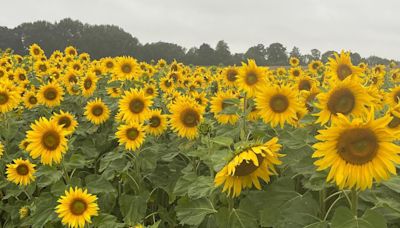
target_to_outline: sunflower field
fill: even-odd
[[[258,66],[254,60],[247,60],[240,66],[213,67],[189,66],[176,62],[168,63],[163,60],[147,63],[126,56],[93,60],[88,53],[79,53],[73,46],[46,55],[39,45],[32,44],[26,56],[16,55],[10,50],[0,52],[0,227],[137,227],[165,228],[170,227],[217,227],[332,228],[360,227],[367,228],[400,227],[400,178],[396,175],[400,164],[400,70],[394,62],[389,65],[369,66],[365,63],[353,66],[349,52],[334,53],[326,64],[319,61],[311,61],[307,67],[300,66],[297,57],[290,58],[289,67],[270,68],[266,66]]]

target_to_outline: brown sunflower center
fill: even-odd
[[[281,113],[285,111],[289,106],[289,102],[288,98],[284,95],[280,94],[275,94],[270,100],[270,101],[269,105],[272,110],[276,113]]]
[[[300,71],[298,70],[294,70],[293,72],[293,76],[298,77],[300,75]]]
[[[87,208],[87,204],[84,200],[80,199],[75,199],[70,205],[70,210],[72,214],[77,215],[81,215],[85,212]]]
[[[233,69],[229,69],[227,72],[227,77],[228,81],[232,82],[236,81],[237,77],[237,71]]]
[[[23,74],[19,74],[18,77],[21,81],[24,81],[26,78],[27,77]]]
[[[71,126],[71,122],[72,123],[70,118],[66,116],[61,116],[63,117],[60,117],[58,121],[58,125],[63,125],[63,128],[67,128]]]
[[[8,94],[3,92],[1,93],[0,94],[0,105],[6,104],[8,102],[9,98]]]
[[[87,90],[91,88],[92,84],[92,80],[89,78],[87,78],[84,82],[84,88]]]
[[[34,55],[39,55],[40,53],[39,49],[36,48],[34,49],[33,50]]]
[[[94,71],[97,76],[98,76],[102,74],[103,73],[99,70],[97,69],[95,70]]]
[[[154,94],[154,89],[150,87],[146,89],[146,93],[150,95]]]
[[[69,51],[70,56],[71,55],[75,55],[76,54],[75,49],[74,51],[73,49]]]
[[[45,90],[44,93],[44,97],[48,100],[53,100],[57,98],[57,94],[58,94],[56,89],[52,88],[49,88]]]
[[[122,72],[126,74],[128,74],[132,72],[132,66],[130,64],[126,63],[127,64],[123,64],[121,67]]]
[[[71,83],[77,83],[78,81],[77,77],[74,75],[70,75],[68,81]]]
[[[260,167],[255,165],[254,164],[252,161],[242,161],[242,163],[235,167],[235,171],[234,175],[237,176],[246,176],[252,173],[258,169]],[[258,161],[259,165],[263,162],[264,158],[259,154],[256,154]]]
[[[110,69],[114,67],[114,66],[113,62],[110,61],[106,63],[106,67]]]
[[[337,69],[337,75],[340,80],[344,80],[346,78],[350,75],[352,74],[352,70],[351,70],[350,66],[349,66],[346,64],[340,64]]]
[[[181,113],[180,118],[181,121],[185,126],[190,128],[195,127],[197,126],[200,120],[200,116],[198,112],[196,110],[189,108],[187,109]]]
[[[164,82],[164,85],[167,87],[171,87],[172,85],[172,83],[171,82],[167,80],[167,81]]]
[[[44,135],[43,133],[42,140],[42,144],[45,148],[49,150],[53,150],[57,149],[60,143],[60,136],[56,131],[50,130],[51,131],[47,131]]]
[[[388,127],[391,128],[395,128],[399,126],[400,124],[400,118],[396,117],[397,116],[392,115],[393,119],[389,122]]]
[[[45,64],[41,64],[40,66],[39,64],[39,70],[42,72],[46,72],[47,70],[47,66]]]
[[[256,72],[251,71],[247,73],[246,76],[246,84],[249,85],[253,85],[257,83],[258,81],[258,76]]]
[[[78,72],[81,68],[81,66],[79,64],[74,64],[73,69],[77,70]]]
[[[301,80],[299,83],[299,90],[305,90],[310,91],[311,87],[311,84],[309,80]]]
[[[27,165],[23,164],[21,164],[17,166],[16,170],[19,175],[24,176],[28,174],[29,173],[29,169]]]
[[[327,104],[328,108],[331,112],[335,114],[340,113],[346,115],[352,112],[352,111],[355,106],[355,97],[353,93],[350,89],[346,88],[343,88],[336,90],[330,97]]]
[[[139,131],[135,128],[130,128],[126,130],[126,137],[130,140],[135,140],[139,135]]]
[[[352,164],[361,165],[366,163],[372,160],[376,156],[379,146],[377,138],[375,134],[372,130],[365,128],[353,128],[355,129],[350,129],[343,132],[338,139],[337,148],[339,155],[346,161]]]
[[[150,126],[154,128],[155,128],[159,127],[161,123],[161,119],[157,116],[152,116],[150,119]]]
[[[136,113],[140,113],[144,110],[145,106],[144,102],[140,99],[133,99],[129,104],[129,108],[131,112]]]
[[[37,98],[35,96],[31,96],[31,98],[30,96],[28,100],[29,102],[29,103],[33,105],[37,104]]]
[[[99,105],[97,105],[93,107],[92,109],[92,113],[94,116],[98,116],[97,117],[102,115],[104,111],[103,107]]]

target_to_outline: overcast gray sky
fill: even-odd
[[[23,22],[31,22],[37,20],[46,20],[52,22],[68,17],[92,24],[116,24],[139,39],[141,43],[161,41],[177,43],[188,48],[199,45],[205,42],[215,46],[218,40],[224,39],[230,46],[232,52],[245,52],[248,47],[261,43],[268,45],[273,42],[281,42],[290,51],[293,46],[298,46],[303,54],[309,52],[313,47],[323,51],[344,49],[358,52],[363,56],[376,55],[400,60],[400,0],[294,0],[246,0],[240,1],[232,0],[127,0],[15,0],[13,1],[1,1],[0,26],[14,27]]]

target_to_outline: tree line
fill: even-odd
[[[201,65],[228,65],[239,64],[243,61],[250,58],[255,59],[258,65],[281,66],[288,65],[288,58],[293,56],[299,58],[301,65],[305,65],[314,60],[328,61],[335,51],[329,51],[322,53],[317,49],[312,49],[308,54],[301,54],[299,47],[293,47],[290,52],[282,43],[273,43],[267,46],[261,43],[249,48],[245,53],[232,53],[227,43],[221,39],[214,48],[205,42],[198,47],[194,47],[187,49],[177,44],[164,42],[145,43],[145,44],[140,43],[138,39],[117,26],[111,25],[96,25],[84,24],[77,20],[67,18],[58,22],[52,23],[44,21],[38,21],[31,23],[24,23],[14,28],[0,27],[0,49],[12,48],[16,54],[27,54],[29,46],[34,43],[39,44],[48,55],[57,50],[62,50],[67,46],[71,45],[76,47],[79,52],[86,52],[90,54],[93,59],[97,59],[108,56],[112,57],[124,55],[132,56],[142,61],[156,61],[159,59],[164,59],[169,62],[175,59],[186,64]],[[353,64],[357,64],[363,61],[371,65],[382,64],[388,64],[391,60],[375,56],[364,58],[357,53],[351,53]]]

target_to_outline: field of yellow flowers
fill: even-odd
[[[369,66],[365,63],[353,65],[348,52],[343,51],[332,56],[326,64],[314,60],[306,67],[300,67],[298,58],[290,58],[290,67],[271,69],[266,66],[259,66],[252,60],[244,61],[241,66],[213,67],[189,66],[176,62],[168,63],[163,60],[152,63],[141,62],[131,57],[120,57],[92,60],[88,53],[79,53],[73,46],[47,55],[34,43],[25,57],[8,50],[0,53],[0,227],[196,227],[258,227],[293,228],[400,227],[400,179],[397,175],[400,162],[400,71],[394,62],[389,65]]]

